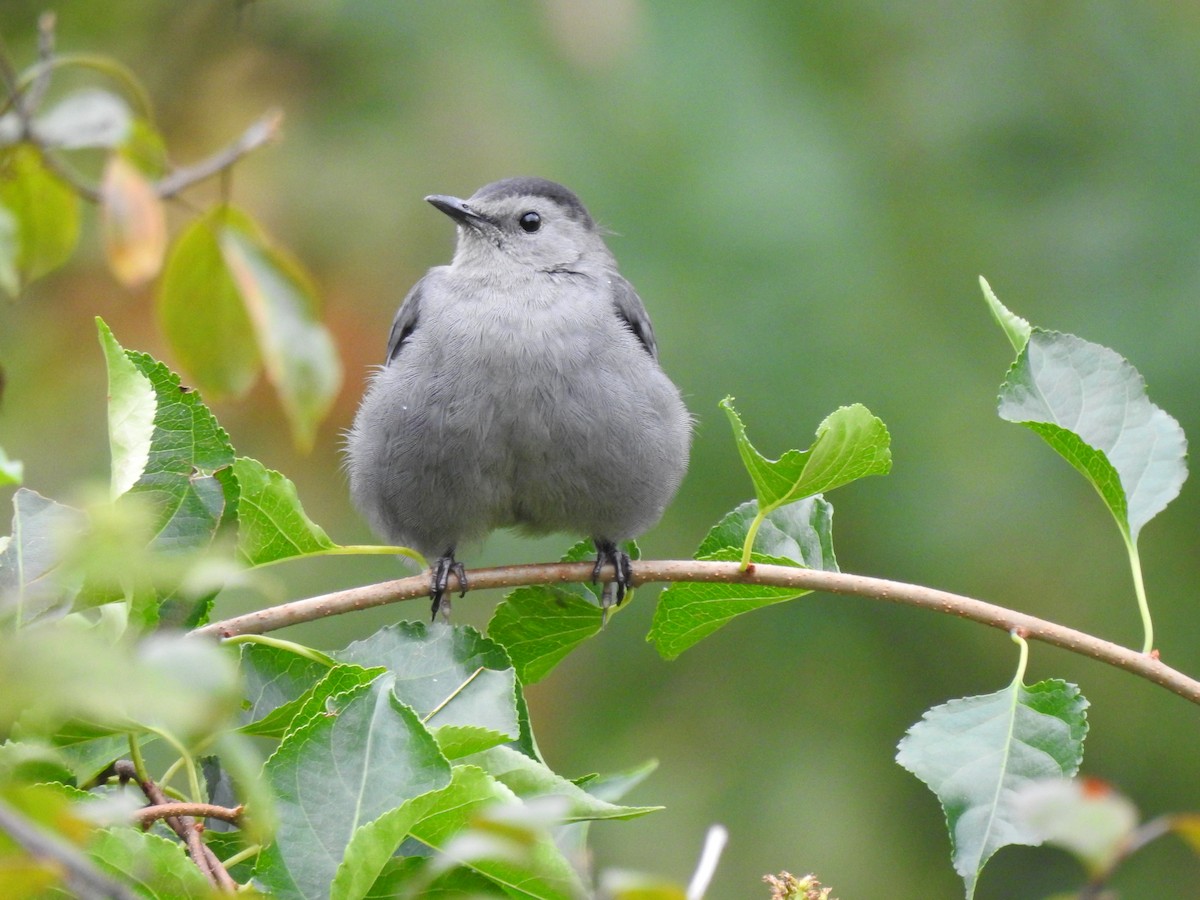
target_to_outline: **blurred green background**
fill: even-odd
[[[1190,3],[638,2],[288,2],[284,0],[56,4],[60,50],[111,53],[145,78],[176,161],[190,163],[226,143],[271,105],[285,110],[284,139],[237,166],[232,195],[313,270],[346,367],[345,387],[312,456],[296,455],[269,388],[215,408],[238,449],[292,476],[311,516],[344,544],[371,540],[349,504],[338,451],[370,365],[380,362],[393,309],[423,270],[450,257],[453,228],[420,199],[430,192],[465,194],[498,177],[536,173],[569,184],[614,235],[609,243],[654,317],[664,363],[699,420],[689,477],[663,523],[642,541],[648,557],[689,555],[714,520],[752,493],[716,401],[732,393],[759,448],[771,455],[808,444],[819,421],[840,404],[862,401],[890,426],[896,469],[832,495],[842,569],[959,590],[1139,647],[1142,638],[1119,534],[1091,488],[1032,434],[995,418],[995,396],[1012,352],[986,311],[975,279],[985,273],[1003,301],[1033,322],[1115,347],[1144,373],[1152,399],[1200,435],[1200,6]],[[1009,681],[1017,652],[1005,634],[923,611],[818,595],[741,619],[670,664],[645,643],[655,593],[647,588],[608,628],[529,694],[540,743],[552,767],[571,775],[661,761],[633,801],[666,805],[665,813],[593,828],[597,864],[689,877],[707,825],[723,822],[732,834],[710,898],[765,898],[762,873],[813,870],[844,899],[961,897],[937,800],[892,761],[896,742],[931,704],[997,689]],[[0,445],[26,464],[26,485],[63,501],[81,501],[106,480],[105,375],[91,317],[104,315],[123,344],[172,361],[153,320],[151,290],[130,296],[104,271],[93,220],[75,263],[0,308],[0,358],[7,374]],[[1116,783],[1149,815],[1200,807],[1198,710],[1151,684],[1036,644],[1028,681],[1056,675],[1078,683],[1093,705],[1084,772]],[[1185,671],[1200,672],[1196,603],[1198,492],[1194,483],[1143,534],[1142,553],[1163,659]],[[1078,885],[1083,873],[1058,850],[1002,850],[983,875],[979,898],[1040,897]],[[1200,864],[1171,838],[1138,855],[1116,882],[1126,898],[1198,897]],[[279,600],[398,576],[392,559],[319,560],[270,573]],[[500,534],[465,555],[468,565],[552,559],[568,540],[529,541]],[[284,635],[336,647],[420,606],[361,614]],[[3,0],[0,31],[20,66],[30,62],[39,1]],[[479,594],[454,605],[458,620],[485,625],[495,598]],[[246,598],[232,597],[217,612],[237,613]]]

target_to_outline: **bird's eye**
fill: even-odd
[[[539,230],[541,225],[541,217],[537,212],[529,211],[520,216],[519,222],[520,226],[526,233],[533,233]]]

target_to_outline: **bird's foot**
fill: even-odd
[[[431,569],[431,584],[430,593],[432,600],[431,621],[436,621],[440,613],[444,621],[449,622],[451,607],[451,601],[448,591],[450,574],[456,575],[460,592],[459,597],[464,596],[468,588],[468,583],[463,564],[455,559],[453,546],[435,561]]]
[[[622,603],[632,583],[632,567],[629,555],[611,540],[595,539],[597,558],[592,574],[592,583],[598,583],[604,565],[612,564],[616,573],[614,580],[605,584],[600,600],[602,615],[602,626],[606,623],[609,609]]]

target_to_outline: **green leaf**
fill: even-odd
[[[157,517],[152,547],[159,550],[200,549],[209,545],[227,511],[236,501],[236,482],[220,473],[234,464],[233,450],[226,434],[197,393],[181,386],[179,377],[146,354],[122,349],[102,320],[96,320],[109,369],[109,428],[114,457],[114,494],[135,495],[152,505]]]
[[[0,744],[0,784],[7,786],[14,784],[32,784],[46,782],[69,782],[74,776],[73,771],[57,747],[40,740],[21,741],[9,739]]]
[[[860,404],[839,408],[819,425],[813,445],[806,451],[789,450],[776,460],[767,459],[750,443],[744,426],[732,403],[732,398],[727,397],[719,404],[730,420],[739,452],[754,484],[760,509],[767,513],[778,506],[829,490],[866,476],[887,473],[891,469],[890,437],[884,424]]]
[[[578,584],[525,586],[511,591],[497,606],[488,627],[488,636],[505,647],[522,684],[530,684],[542,680],[577,646],[600,631],[604,620],[598,599],[605,586],[588,583]],[[593,561],[596,551],[592,541],[578,541],[560,558],[562,562]],[[640,549],[635,541],[626,541],[622,547],[634,561],[640,558]]]
[[[930,709],[899,743],[897,762],[928,785],[938,797],[946,816],[956,871],[964,878],[967,900],[973,896],[979,873],[996,849],[1012,844],[1036,845],[1041,839],[1016,813],[1013,804],[1014,793],[1032,781],[1052,777],[1071,777],[1080,765],[1087,726],[1085,711],[1087,703],[1076,686],[1059,680],[1049,680],[1027,687],[1016,680],[1007,688],[992,694],[962,698]]]
[[[514,671],[503,648],[468,626],[428,626],[419,622],[402,622],[386,628],[333,654],[337,659],[366,667],[383,666],[396,676],[396,697],[413,709],[436,738],[443,753],[452,759],[516,739],[520,733],[516,704],[518,688]]]
[[[276,708],[259,720],[242,727],[242,733],[279,738],[300,727],[312,718],[325,715],[330,706],[337,706],[337,698],[373,681],[387,671],[381,667],[366,668],[350,664],[341,664],[325,670],[324,676],[295,699]]]
[[[1142,527],[1177,496],[1187,475],[1185,435],[1175,419],[1147,399],[1144,381],[1135,368],[1113,350],[1068,334],[1035,330],[1011,369],[999,397],[999,415],[1006,420],[1025,425],[1038,434],[1093,484],[1128,539],[1135,543]]]
[[[231,275],[220,246],[219,236],[226,222],[232,222],[244,228],[254,228],[251,219],[237,209],[221,206],[191,223],[177,239],[167,261],[157,298],[159,321],[176,357],[200,389],[216,397],[241,396],[254,385],[263,364],[257,341],[238,286]]]
[[[833,549],[832,528],[833,506],[819,495],[776,508],[765,515],[758,527],[754,545],[763,562],[768,558],[787,564],[829,571],[839,571]],[[727,514],[706,536],[697,550],[696,559],[735,560],[740,558],[745,540],[759,513],[757,501],[747,501]]]
[[[496,608],[487,629],[489,637],[505,647],[522,684],[531,684],[544,679],[574,648],[600,631],[602,615],[595,603],[583,598],[579,590],[557,585],[539,585],[518,588],[510,592]]]
[[[211,898],[216,896],[211,884],[187,855],[181,843],[131,827],[118,827],[99,831],[87,848],[87,855],[103,869],[121,878],[123,882],[137,884],[138,896],[167,900],[181,900],[185,898]]]
[[[808,592],[790,588],[747,584],[743,585],[714,583],[682,583],[673,585],[661,594],[647,640],[652,641],[663,659],[673,659],[741,614],[797,598]],[[755,562],[770,561],[755,556]]]
[[[464,763],[478,766],[507,787],[524,802],[554,796],[562,801],[559,817],[565,823],[602,820],[635,818],[663,809],[656,806],[621,806],[603,799],[555,773],[544,764],[508,747],[498,746],[464,759]]]
[[[317,427],[327,413],[341,385],[341,366],[330,334],[319,320],[319,300],[309,277],[292,257],[269,243],[263,234],[244,216],[224,218],[217,238],[223,258],[249,315],[268,377],[278,392],[297,444],[304,449],[311,448]]]
[[[325,715],[315,716],[287,734],[274,755],[267,762],[263,773],[276,798],[278,821],[275,842],[260,855],[255,874],[278,898],[326,896],[357,831],[412,799],[450,784],[450,767],[413,711],[398,701],[393,692],[395,678],[387,674],[336,699]]]
[[[672,585],[660,594],[648,640],[653,642],[661,656],[671,660],[739,615],[764,607],[794,599],[811,592],[793,588],[748,584],[698,583],[681,582]],[[760,519],[755,545],[770,553],[752,553],[751,560],[757,563],[800,566],[838,572],[833,550],[832,529],[832,507],[824,498],[817,496],[776,508]],[[741,559],[748,529],[759,521],[757,500],[741,505],[724,517],[706,536],[697,553],[697,559],[735,561]]]
[[[62,620],[0,636],[0,708],[0,732],[19,720],[22,737],[52,736],[58,743],[59,733],[69,729],[82,740],[139,729],[139,723],[170,732],[185,743],[199,735],[208,735],[229,725],[240,703],[236,669],[228,653],[217,645],[176,634],[155,634],[131,647],[126,641],[114,645],[98,634]]]
[[[577,874],[543,830],[526,826],[522,819],[523,808],[513,793],[475,766],[456,766],[449,786],[409,802],[360,831],[348,850],[331,895],[336,900],[350,900],[366,896],[372,882],[405,839],[411,837],[443,856],[422,867],[462,865],[508,890],[511,896],[541,900],[574,900],[586,894]]]
[[[70,256],[77,242],[80,222],[79,200],[70,188],[46,169],[37,150],[28,145],[19,145],[4,152],[0,159],[0,204],[15,220],[15,254],[12,265],[0,262],[0,282],[7,288],[11,287],[9,275],[15,268],[19,288],[61,266]]]
[[[22,488],[15,492],[12,501],[14,510],[11,536],[0,540],[0,621],[10,620],[18,627],[35,621],[52,613],[66,611],[79,589],[78,581],[64,570],[63,564],[73,544],[86,530],[87,518],[83,512],[48,499],[28,489]]]
[[[283,648],[263,643],[243,643],[240,648],[240,667],[246,704],[243,710],[243,722],[257,722],[276,710],[301,698],[323,679],[335,662],[330,659],[328,665]]]
[[[23,478],[23,465],[21,461],[17,460],[13,460],[8,457],[2,447],[0,447],[0,487],[18,485],[22,484]]]
[[[1004,306],[995,294],[986,279],[980,276],[980,285],[986,301],[993,316],[1013,345],[1015,351],[1020,353],[1028,341],[1032,330],[1029,322],[1013,313]]]
[[[238,554],[251,567],[289,558],[326,551],[336,547],[325,532],[308,518],[301,505],[294,484],[279,472],[268,469],[256,460],[240,456],[234,463],[234,474],[238,483]]]

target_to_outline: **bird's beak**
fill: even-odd
[[[459,224],[479,229],[484,224],[493,224],[489,218],[482,215],[471,208],[465,200],[453,196],[437,195],[431,195],[424,198],[430,204],[453,219]]]

